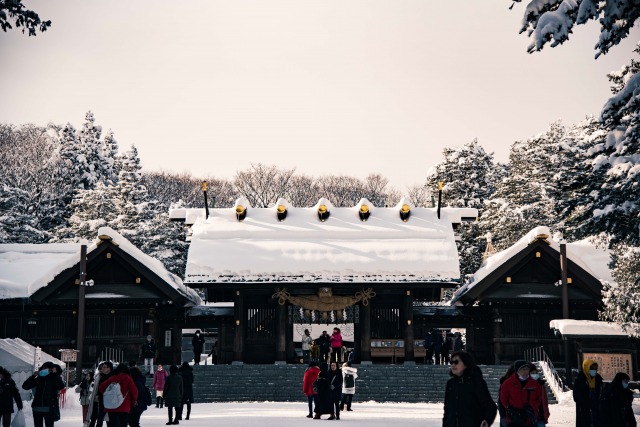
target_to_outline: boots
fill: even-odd
[[[187,403],[187,411],[186,415],[185,420],[189,420],[191,409],[191,403]]]
[[[160,402],[161,398],[159,397],[160,396],[156,397],[156,408],[160,408]]]
[[[162,396],[160,399],[160,408],[163,408],[164,406],[164,399]]]

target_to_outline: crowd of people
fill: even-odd
[[[425,336],[423,345],[425,349],[425,364],[445,365],[450,363],[450,353],[459,351],[463,349],[464,345],[462,339],[461,332],[449,333],[445,330],[439,330],[431,328]]]
[[[443,344],[447,336],[437,331],[429,331],[433,350],[431,363],[450,363],[450,377],[444,391],[443,427],[489,427],[499,415],[500,427],[530,426],[543,427],[548,425],[550,417],[549,405],[545,383],[536,364],[523,360],[514,361],[500,381],[498,402],[494,402],[479,367],[475,363],[471,354],[459,348],[449,354]],[[110,361],[101,362],[96,372],[85,371],[75,390],[79,394],[84,427],[102,427],[105,422],[108,427],[140,427],[140,416],[152,405],[152,392],[146,385],[145,374],[153,377],[152,387],[155,391],[157,408],[167,407],[168,425],[177,425],[182,419],[189,420],[193,401],[193,368],[186,361],[180,366],[172,365],[167,369],[159,363],[154,373],[155,343],[149,337],[140,350],[146,365],[143,372],[134,360],[128,365],[121,363],[116,366]],[[326,414],[329,420],[339,420],[343,411],[352,411],[358,373],[344,347],[339,329],[335,327],[331,336],[325,331],[314,341],[306,329],[302,339],[304,360],[308,363],[303,379],[303,393],[307,398],[308,418],[319,419]],[[605,383],[598,372],[598,364],[592,360],[585,360],[573,386],[577,427],[636,427],[636,422],[632,407],[633,393],[629,375],[623,372],[617,373],[611,383]],[[23,390],[32,390],[33,398],[31,405],[35,427],[53,427],[55,422],[60,419],[59,396],[65,386],[61,376],[62,368],[51,362],[45,362],[22,385]],[[0,419],[3,427],[25,426],[11,421],[15,403],[18,412],[22,411],[23,404],[18,387],[8,371],[0,365]],[[202,347],[194,348],[194,353],[202,352]],[[453,334],[451,344],[460,337]],[[313,346],[319,347],[314,356]],[[195,339],[201,341],[197,333]]]

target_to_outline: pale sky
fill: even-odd
[[[24,0],[25,5],[53,23],[48,31],[31,38],[15,30],[0,34],[1,70],[0,123],[71,123],[79,130],[87,110],[93,111],[97,124],[113,130],[122,150],[136,144],[145,169],[162,169],[229,178],[252,162],[274,164],[311,175],[348,174],[363,178],[370,172],[381,172],[399,189],[424,181],[427,170],[441,159],[442,148],[459,146],[475,138],[500,161],[506,161],[510,144],[544,131],[553,120],[561,119],[569,125],[589,114],[598,114],[610,94],[606,73],[628,64],[640,33],[635,27],[630,36],[607,55],[594,61],[599,26],[596,22],[576,27],[568,44],[530,55],[525,52],[531,40],[518,32],[526,0],[508,11],[511,1],[482,0],[294,0],[172,1]]]

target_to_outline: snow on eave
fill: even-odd
[[[122,250],[148,268],[155,274],[187,299],[187,305],[197,305],[203,303],[198,294],[192,289],[183,284],[182,280],[177,276],[169,272],[165,267],[162,262],[146,254],[117,232],[109,227],[102,227],[98,229],[99,240],[109,240],[116,245]]]
[[[552,239],[550,229],[545,226],[537,226],[527,233],[512,246],[491,256],[484,261],[481,266],[472,277],[469,282],[456,291],[452,300],[454,302],[502,265],[532,244],[540,240],[548,244],[551,248],[560,254],[560,243]],[[587,239],[567,244],[567,258],[599,281],[612,283],[613,280],[608,265],[609,251],[597,248]]]
[[[621,325],[610,322],[585,320],[563,319],[554,319],[549,322],[550,329],[558,330],[562,336],[604,336],[627,337],[631,336],[630,334],[624,331]]]

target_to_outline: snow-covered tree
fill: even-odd
[[[56,240],[65,241],[75,241],[78,239],[94,239],[99,228],[105,226],[113,226],[118,216],[115,201],[117,197],[117,191],[115,186],[106,186],[100,182],[94,189],[86,190],[79,190],[71,203],[71,208],[73,212],[68,221],[69,225],[58,230]]]
[[[135,229],[137,224],[143,221],[149,214],[149,196],[146,188],[142,183],[140,160],[134,145],[131,150],[123,154],[121,160],[122,162],[117,185],[115,187],[116,195],[114,201],[117,214],[117,218],[111,225],[125,235],[129,229]]]
[[[28,31],[29,36],[36,36],[38,29],[40,32],[44,32],[52,25],[50,20],[44,21],[43,22],[37,13],[24,7],[21,0],[0,0],[0,28],[5,32],[9,29],[13,28],[11,21],[18,28],[22,27],[22,32]]]
[[[49,238],[48,233],[39,229],[36,218],[30,210],[28,206],[29,200],[29,193],[20,189],[6,185],[0,185],[0,243],[40,243],[44,242]]]
[[[170,221],[169,216],[167,211],[157,213],[153,218],[148,221],[141,223],[132,239],[143,252],[163,262],[164,266],[171,272],[183,278],[186,267],[188,248],[184,227],[181,223]]]
[[[102,143],[100,140],[102,130],[100,126],[96,125],[94,116],[92,112],[88,111],[85,116],[85,120],[78,134],[80,145],[86,164],[86,168],[82,180],[84,189],[90,189],[95,187],[98,182],[103,182],[105,177],[104,163],[102,156]]]
[[[612,321],[623,325],[636,336],[640,334],[640,277],[638,273],[640,269],[640,247],[620,244],[613,247],[611,267],[613,266],[612,274],[615,284],[605,284],[603,291],[603,301],[604,309],[600,316],[603,320]]]
[[[120,170],[121,164],[119,157],[118,144],[113,133],[110,129],[103,139],[101,150],[101,155],[103,163],[102,166],[102,181],[107,185],[112,185],[117,183],[118,177]]]
[[[476,139],[457,148],[444,148],[443,153],[444,160],[433,167],[428,174],[424,191],[437,198],[438,182],[443,182],[443,206],[458,207],[468,207],[478,209],[480,217],[484,216],[483,209],[485,200],[491,196],[495,189],[494,178],[494,167],[493,154],[485,151]],[[462,224],[458,231],[461,237],[458,247],[462,273],[463,277],[474,273],[481,264],[485,241],[480,235],[481,231],[478,222]]]

